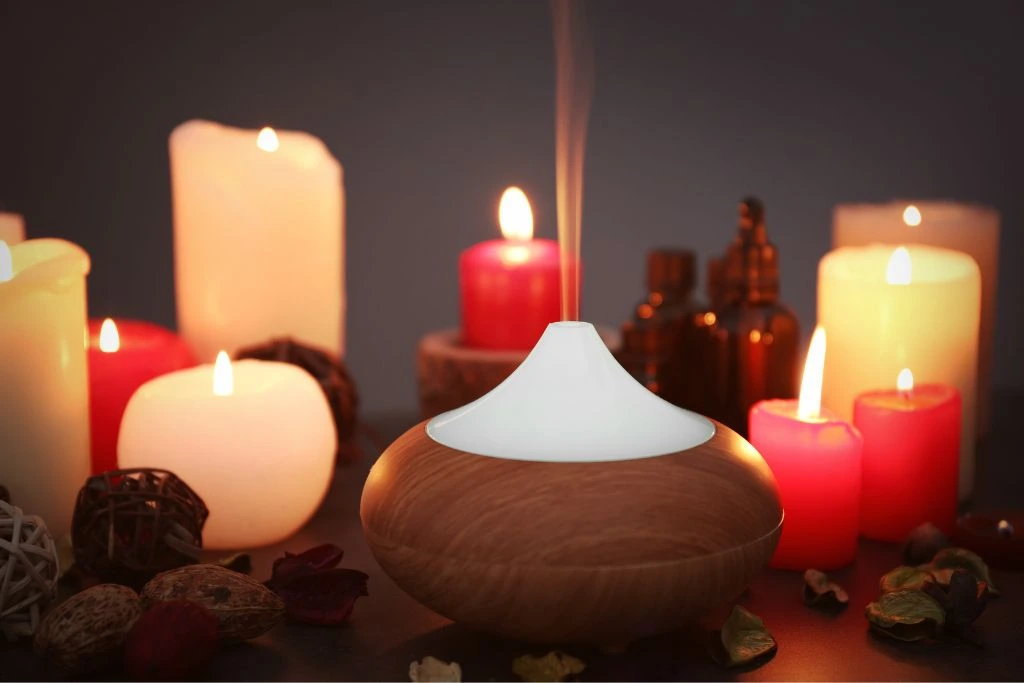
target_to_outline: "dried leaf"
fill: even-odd
[[[272,567],[272,576],[265,584],[271,588],[286,583],[296,577],[315,573],[322,570],[336,568],[343,558],[343,550],[339,547],[329,543],[311,548],[301,553],[295,554],[285,552],[284,556],[275,560]]]
[[[412,662],[409,667],[409,679],[415,683],[433,683],[450,682],[459,683],[462,679],[462,673],[460,665],[456,662],[448,663],[428,655],[423,660]]]
[[[849,596],[843,588],[830,580],[826,574],[816,569],[808,569],[804,575],[804,602],[810,606],[830,608],[845,607],[849,600]]]
[[[250,555],[246,553],[236,553],[217,560],[215,564],[239,573],[247,575],[251,574],[252,570],[252,559]]]
[[[740,606],[735,606],[720,631],[721,650],[716,653],[719,663],[728,668],[745,665],[774,652],[777,648],[777,643],[765,626],[762,619]]]
[[[939,603],[945,611],[945,629],[959,634],[965,631],[985,609],[988,596],[987,584],[983,581],[979,581],[971,574],[964,570],[955,570],[946,588],[936,584],[930,584],[925,587],[925,592]]]
[[[969,550],[955,547],[953,548],[946,548],[938,552],[932,560],[932,566],[938,569],[963,569],[970,573],[979,581],[984,581],[990,594],[996,596],[1000,593],[993,583],[987,566],[980,556]]]
[[[894,639],[905,641],[914,641],[935,637],[941,633],[945,619],[945,612],[940,604],[928,594],[919,590],[901,590],[882,595],[878,601],[870,603],[865,610],[865,616],[876,631]]]
[[[895,592],[901,590],[921,590],[926,584],[937,581],[927,566],[917,567],[901,566],[892,570],[883,576],[880,581],[880,589],[883,594]]]
[[[338,625],[348,620],[353,610],[355,602],[359,597],[368,595],[367,587],[368,575],[360,571],[343,568],[332,568],[318,571],[314,573],[295,576],[279,585],[273,585],[272,589],[285,603],[286,615],[294,621],[319,625]]]
[[[542,657],[535,657],[531,655],[523,655],[513,660],[512,670],[522,681],[539,683],[564,681],[577,676],[587,667],[583,661],[559,651],[552,651]]]

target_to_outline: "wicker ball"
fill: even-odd
[[[76,563],[81,571],[106,582],[117,583],[138,589],[157,573],[195,562],[202,550],[202,529],[209,514],[206,505],[193,489],[171,472],[159,469],[137,468],[111,471],[89,478],[79,492],[72,522],[72,541]]]
[[[57,580],[60,574],[59,560],[54,542],[44,522],[39,516],[24,515],[21,509],[0,499],[0,632],[10,640],[23,636],[33,635],[39,623],[42,610],[55,595]]]

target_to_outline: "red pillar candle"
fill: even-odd
[[[193,366],[196,362],[191,351],[182,339],[171,331],[152,323],[130,320],[89,320],[89,368],[92,472],[95,474],[117,468],[117,442],[121,419],[128,401],[137,388],[149,380],[172,371]]]
[[[948,535],[954,531],[958,501],[959,451],[961,420],[961,397],[957,389],[940,383],[913,387],[913,376],[908,368],[899,373],[896,389],[868,392],[856,397],[854,407],[854,423],[864,436],[860,524],[861,533],[868,538],[893,542],[902,541],[915,527],[930,521]]]
[[[780,541],[770,564],[775,568],[798,570],[813,568],[827,570],[842,567],[852,562],[855,557],[858,539],[862,438],[857,429],[820,405],[825,346],[824,330],[819,327],[814,334],[805,367],[799,400],[766,400],[753,405],[749,417],[749,438],[775,474],[784,511],[783,529]]]
[[[506,190],[499,206],[499,222],[504,239],[492,240],[477,244],[462,252],[460,259],[461,324],[463,345],[473,348],[497,350],[530,350],[550,323],[560,320],[560,268],[558,243],[552,240],[533,239],[533,218],[528,200],[522,190],[513,187]]]

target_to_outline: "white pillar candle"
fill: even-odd
[[[331,412],[322,390],[313,377],[295,365],[268,361],[245,360],[233,363],[220,353],[217,363],[166,374],[141,386],[131,398],[123,415],[118,444],[118,466],[164,468],[177,474],[202,497],[211,513],[202,534],[205,549],[240,549],[268,545],[288,538],[308,521],[326,494],[333,473],[336,435]]]
[[[25,238],[25,234],[24,219],[20,214],[0,211],[0,241],[5,241],[9,247],[22,242]]]
[[[917,243],[961,251],[971,256],[980,267],[982,296],[978,361],[978,389],[977,416],[978,436],[988,434],[991,417],[991,396],[994,332],[995,328],[1000,218],[998,211],[987,206],[938,201],[894,201],[883,204],[849,204],[837,206],[834,211],[833,228],[833,247],[860,246],[875,243],[896,245]]]
[[[58,239],[35,239],[10,247],[0,240],[0,445],[0,482],[10,490],[12,502],[27,512],[41,516],[56,536],[68,532],[77,493],[90,472],[89,416],[87,362],[87,323],[85,278],[91,265],[88,254],[77,245]]]
[[[344,198],[341,167],[320,139],[303,132],[242,130],[204,121],[189,121],[175,128],[169,139],[174,219],[176,293],[179,330],[201,361],[211,362],[219,349],[234,350],[285,335],[344,356]]]
[[[848,420],[852,419],[855,398],[865,391],[889,388],[902,369],[911,366],[919,384],[945,384],[957,387],[963,399],[959,485],[961,499],[970,495],[974,481],[975,413],[978,333],[981,290],[979,267],[969,255],[950,250],[918,245],[903,247],[871,245],[841,248],[828,253],[819,264],[818,291],[818,323],[828,331],[829,347],[824,376],[823,403]]]

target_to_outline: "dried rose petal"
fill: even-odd
[[[343,550],[338,546],[329,543],[317,546],[297,554],[285,552],[284,556],[274,561],[272,568],[272,576],[265,584],[271,588],[284,584],[297,577],[315,573],[322,570],[333,569],[341,562],[343,555]]]
[[[329,625],[340,624],[347,620],[351,614],[356,599],[368,595],[367,586],[368,575],[356,570],[344,568],[331,568],[293,577],[286,581],[271,587],[285,602],[287,616],[295,621],[312,624]]]

